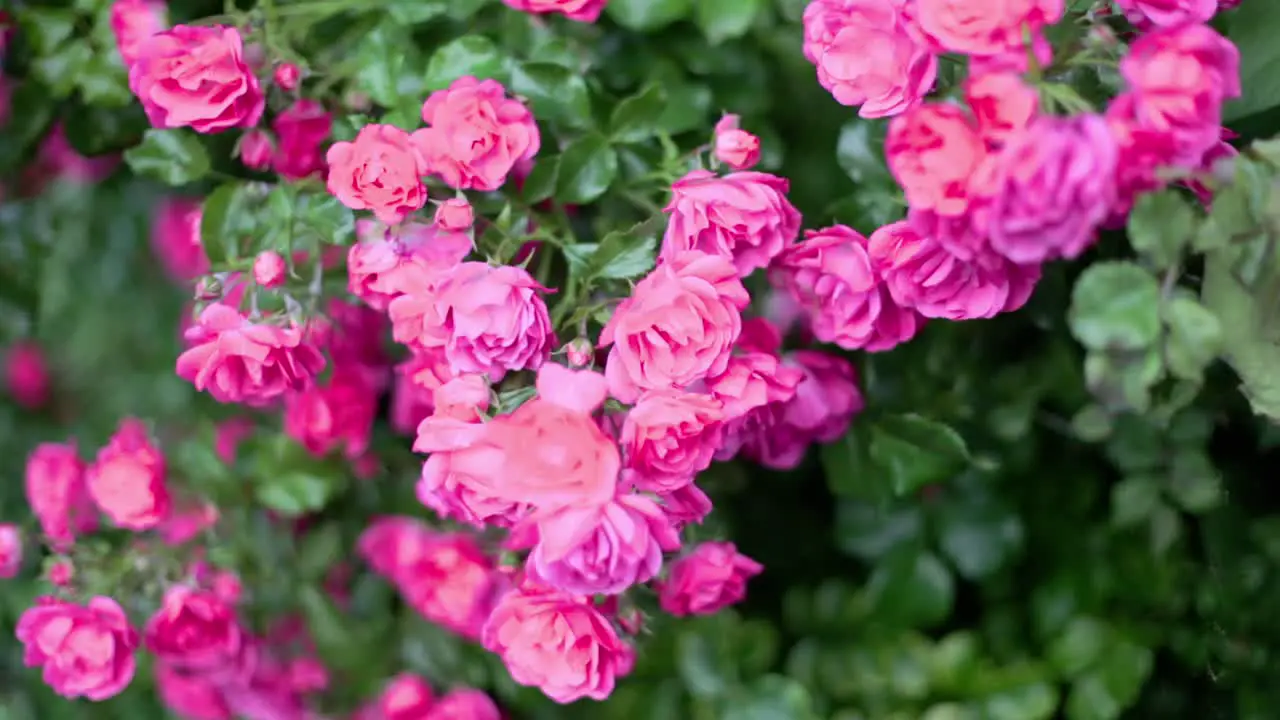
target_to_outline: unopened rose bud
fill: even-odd
[[[274,73],[274,80],[277,86],[286,91],[292,91],[297,88],[301,77],[301,73],[297,65],[286,62],[277,66]]]
[[[445,231],[456,232],[464,231],[471,227],[474,221],[473,208],[465,198],[454,198],[442,202],[437,208],[434,218],[436,225]]]
[[[17,404],[29,410],[39,409],[48,401],[49,395],[50,379],[43,351],[36,344],[29,342],[20,342],[12,346],[5,355],[5,381],[9,394]]]
[[[266,51],[261,43],[251,43],[244,46],[242,56],[245,62],[251,67],[256,69],[262,67],[266,60]],[[242,35],[250,34],[252,28],[243,28]]]
[[[266,288],[278,287],[284,283],[287,269],[284,258],[277,252],[273,251],[264,251],[256,257],[253,266],[254,281],[260,286]]]
[[[47,574],[48,581],[55,586],[64,588],[69,586],[74,576],[74,566],[70,560],[63,559],[57,561],[49,567]]]
[[[574,368],[581,368],[589,366],[593,362],[594,349],[590,341],[585,338],[580,337],[564,345],[564,350],[569,365]]]
[[[254,170],[263,170],[270,166],[274,150],[270,136],[264,131],[256,129],[251,129],[242,138],[239,145],[239,156],[245,166]]]
[[[0,525],[0,578],[6,579],[14,577],[20,569],[23,555],[23,549],[21,533],[16,525],[5,523]]]
[[[734,170],[744,170],[753,166],[759,161],[760,151],[760,139],[754,135],[738,128],[739,118],[735,115],[725,115],[717,124],[715,129],[714,154],[717,159]]]
[[[227,602],[233,604],[237,603],[242,595],[243,589],[240,579],[232,572],[220,571],[214,577],[212,583],[212,588],[215,594]]]

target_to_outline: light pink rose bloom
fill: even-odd
[[[452,188],[492,191],[500,189],[517,163],[533,158],[540,148],[540,134],[532,114],[522,102],[507,97],[503,84],[491,79],[481,80],[467,76],[455,80],[449,88],[432,93],[422,106],[422,120],[431,127],[414,133],[414,139],[427,161],[427,169]]]
[[[634,650],[620,638],[610,622],[591,605],[589,600],[558,591],[527,587],[510,591],[498,602],[483,629],[482,641],[485,648],[499,655],[516,683],[538,688],[555,702],[570,703],[583,697],[602,701],[612,693],[617,678],[630,672],[634,664]]]
[[[741,601],[745,597],[747,580],[763,571],[763,567],[753,560],[737,552],[736,546],[729,542],[704,542],[688,554],[672,563],[667,580],[662,583],[659,592],[659,602],[664,611],[677,616],[713,614],[723,608]]]
[[[865,118],[879,118],[898,114],[917,102],[931,90],[937,75],[937,59],[913,20],[905,12],[906,0],[815,0],[806,7],[804,15],[806,57],[816,65],[819,83],[831,92],[837,101],[846,106],[860,106],[859,115]]]
[[[380,221],[389,225],[396,224],[424,206],[428,193],[421,179],[429,169],[416,141],[405,131],[392,125],[370,124],[362,128],[352,142],[336,142],[328,150],[326,156],[329,170],[326,182],[329,192],[347,207],[356,210],[371,210]]]
[[[468,688],[460,688],[447,693],[428,711],[423,720],[501,720],[501,714],[492,699],[482,691]]]
[[[1214,16],[1219,8],[1219,0],[1116,0],[1117,5],[1130,21],[1141,27],[1147,25],[1162,27],[1172,27],[1206,22]]]
[[[383,689],[377,701],[377,720],[423,720],[434,704],[435,700],[430,684],[421,677],[408,673],[403,673],[392,678]]]
[[[141,421],[127,417],[105,447],[99,452],[95,461],[88,469],[86,476],[86,487],[95,504],[119,527],[137,531],[154,528],[169,515],[172,504],[166,482],[166,465],[164,456],[151,440],[149,430]]]
[[[28,667],[42,667],[44,682],[56,693],[64,697],[101,701],[119,694],[132,680],[136,667],[134,652],[138,644],[138,636],[119,604],[109,597],[95,596],[82,606],[46,596],[37,599],[37,604],[23,612],[16,626],[16,637],[24,646],[23,662]]]
[[[413,434],[421,422],[432,414],[434,407],[433,392],[455,377],[441,348],[416,352],[412,357],[396,366],[390,413],[391,426],[398,432],[404,434]]]
[[[1112,216],[1107,222],[1107,227],[1123,227],[1127,214],[1138,196],[1163,188],[1168,184],[1168,179],[1161,174],[1164,168],[1180,167],[1191,169],[1199,165],[1199,159],[1192,159],[1176,135],[1163,129],[1156,129],[1137,118],[1137,96],[1129,91],[1113,98],[1106,111],[1106,119],[1118,147],[1115,181],[1117,194]]]
[[[1025,265],[1061,258],[1074,259],[1095,241],[1097,227],[1111,212],[1116,199],[1115,175],[1119,149],[1106,121],[1098,115],[1083,114],[1067,118],[1042,117],[1022,132],[1012,137],[997,158],[996,189],[989,218],[989,235],[992,248],[1013,262]]]
[[[976,121],[979,132],[991,147],[1000,146],[1011,136],[1026,128],[1038,114],[1039,96],[1035,89],[1023,81],[1019,73],[1009,72],[992,72],[979,75],[971,75],[964,83],[965,98]]]
[[[23,556],[23,547],[21,531],[16,525],[9,523],[0,523],[0,579],[7,579],[12,578],[17,574],[21,567]]]
[[[171,278],[178,281],[187,281],[209,273],[210,265],[201,239],[202,203],[188,198],[171,197],[160,201],[154,210],[150,237],[152,249]]]
[[[1038,277],[1038,266],[1021,267],[993,253],[984,253],[967,260],[962,259],[922,233],[908,221],[900,221],[876,230],[870,240],[871,256],[895,302],[927,317],[954,320],[988,318],[1019,307],[1024,303],[1034,283],[1023,280],[1024,275]]]
[[[1062,17],[1065,9],[1063,0],[916,0],[914,14],[924,32],[935,44],[938,50],[976,56],[992,56],[1023,47],[1024,32],[1037,33],[1046,26],[1056,24]]]
[[[742,452],[749,459],[775,470],[789,470],[799,467],[810,444],[834,442],[846,433],[854,416],[864,408],[864,402],[856,382],[856,375],[852,364],[844,358],[815,350],[800,350],[790,354],[784,360],[785,364],[802,372],[802,379],[793,396],[784,402],[770,404],[757,411],[746,426]]]
[[[634,287],[631,295],[619,305],[601,333],[597,347],[611,346],[605,368],[610,393],[622,402],[634,402],[645,390],[684,389],[709,376],[723,372],[728,363],[733,345],[741,331],[741,313],[751,301],[749,295],[726,256],[687,250],[664,260]]]
[[[458,533],[436,534],[415,560],[403,568],[397,583],[408,604],[429,620],[470,639],[479,640],[480,631],[492,608],[499,585],[493,564],[469,535]]]
[[[737,171],[747,170],[757,164],[760,158],[760,138],[739,128],[739,116],[727,114],[715,125],[714,138],[714,152],[716,159],[730,168]]]
[[[162,0],[114,0],[110,9],[110,24],[122,59],[126,68],[132,65],[139,55],[141,45],[148,39],[168,26],[168,15],[166,3]]]
[[[471,228],[474,222],[474,212],[470,203],[465,198],[459,197],[444,201],[437,208],[434,218],[435,225],[446,232],[464,232]]]
[[[255,258],[252,269],[252,273],[255,283],[265,288],[274,288],[284,284],[286,277],[287,268],[284,258],[276,251],[265,251],[258,254]]]
[[[1051,44],[1041,31],[1034,31],[1031,38],[1031,50],[1030,54],[1021,40],[1017,46],[995,55],[973,56],[969,58],[969,73],[972,78],[986,74],[1011,73],[1022,75],[1031,71],[1033,57],[1037,68],[1047,68],[1053,64],[1053,49]]]
[[[724,403],[726,418],[723,440],[715,455],[715,460],[731,460],[742,448],[752,430],[759,422],[759,417],[766,407],[784,404],[793,398],[799,384],[804,378],[803,372],[796,368],[783,365],[776,353],[776,348],[770,347],[759,350],[748,350],[732,358],[726,372],[710,380],[708,385],[713,395]]]
[[[42,443],[36,447],[28,457],[25,472],[25,486],[28,503],[40,524],[42,531],[56,550],[63,551],[70,548],[76,536],[94,531],[98,525],[97,512],[84,484],[85,464],[80,460],[76,447],[70,443]]]
[[[693,170],[672,185],[672,200],[664,209],[670,216],[662,244],[661,259],[668,262],[691,250],[723,256],[732,261],[739,275],[745,277],[755,269],[764,267],[798,236],[802,217],[786,196],[789,184],[786,179],[760,172],[739,172],[720,177],[707,170]]]
[[[641,494],[623,494],[602,505],[571,506],[531,519],[530,524],[536,521],[536,543],[528,559],[527,570],[540,583],[577,595],[615,595],[653,578],[661,567],[663,551],[675,551],[680,545],[678,533],[656,503]],[[520,535],[520,527],[513,534]]]
[[[179,376],[193,383],[197,390],[207,390],[217,402],[260,405],[272,401],[290,390],[300,390],[310,385],[325,364],[325,360],[315,346],[305,339],[300,329],[253,323],[236,310],[218,302],[205,307],[197,324],[186,332],[185,337],[190,347],[177,358],[176,371]]]
[[[129,86],[141,102],[152,125],[158,128],[172,128],[188,126],[201,133],[215,133],[237,127],[251,127],[257,124],[265,108],[265,98],[255,75],[244,59],[242,40],[238,29],[221,26],[180,26],[155,34],[137,46],[136,58],[129,70]]]
[[[619,438],[627,469],[633,471],[633,480],[639,488],[661,494],[673,491],[691,482],[696,475],[708,467],[723,440],[724,403],[711,395],[666,390],[644,393],[626,416]]]
[[[29,341],[19,341],[10,346],[4,353],[4,383],[9,395],[18,405],[29,410],[36,410],[42,407],[48,402],[50,394],[50,376],[44,353],[37,343]]]
[[[161,701],[167,709],[185,720],[232,720],[233,716],[218,685],[204,677],[184,675],[163,663],[154,663],[154,673],[157,692]]]
[[[382,228],[373,220],[361,219],[356,222],[357,235],[360,239],[348,252],[347,262],[349,279],[348,289],[372,308],[385,311],[392,300],[413,288],[431,288],[438,275],[462,262],[472,248],[472,240],[466,234],[443,231],[437,225],[410,222],[399,226],[397,230]]]
[[[692,482],[674,491],[660,495],[658,499],[664,512],[674,525],[678,530],[688,524],[700,524],[713,508],[710,498]]]
[[[321,153],[321,147],[329,137],[332,130],[332,117],[319,102],[309,99],[300,99],[276,116],[271,124],[277,139],[277,146],[272,161],[273,169],[283,177],[290,180],[302,179],[323,171],[325,167],[325,155]]]
[[[607,0],[503,0],[506,5],[515,9],[537,14],[559,13],[565,16],[569,19],[581,22],[592,23],[596,21],[605,7]]]
[[[339,365],[324,384],[317,384],[301,391],[285,394],[284,432],[303,446],[314,456],[323,457],[340,448],[347,459],[355,459],[364,454],[369,447],[374,420],[378,409],[378,398],[376,392],[359,372]]]
[[[946,216],[960,215],[967,208],[970,198],[970,183],[987,157],[986,146],[975,125],[963,109],[954,105],[942,103],[931,103],[917,106],[890,121],[885,143],[885,150],[888,167],[903,189],[908,203],[913,210],[930,210]]]

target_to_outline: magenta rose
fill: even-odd
[[[29,410],[36,410],[44,406],[50,398],[50,373],[44,352],[37,343],[30,341],[17,341],[3,352],[3,382],[8,394],[18,405]]]
[[[187,720],[232,720],[233,716],[223,696],[222,690],[216,683],[201,677],[188,677],[178,672],[164,663],[157,663],[153,666],[157,692],[161,701],[170,711]]]
[[[764,267],[799,235],[801,215],[787,199],[788,180],[768,174],[750,171],[733,173],[720,178],[709,170],[694,170],[672,185],[672,198],[665,210],[670,216],[662,247],[662,259],[668,261],[689,250],[724,256],[732,261],[739,274],[744,277],[755,269]]]
[[[28,457],[25,473],[25,486],[28,503],[47,539],[54,548],[63,551],[70,548],[76,536],[92,531],[98,527],[98,515],[84,483],[85,466],[72,443],[42,443],[36,447]]]
[[[138,58],[140,48],[148,38],[164,30],[168,23],[168,14],[165,0],[114,0],[110,9],[110,23],[120,55],[127,69]]]
[[[252,644],[238,620],[234,608],[219,594],[178,584],[167,589],[160,607],[148,620],[144,632],[146,647],[160,661],[181,676],[196,677],[215,682],[226,682],[240,677],[250,669]]]
[[[377,413],[378,397],[374,389],[359,372],[343,366],[336,369],[326,383],[314,385],[301,391],[287,394],[285,398],[284,427],[286,434],[296,440],[313,455],[322,457],[339,448],[348,459],[359,458],[369,447],[374,419]]]
[[[712,614],[723,608],[738,602],[745,597],[747,580],[763,571],[763,566],[738,552],[736,546],[729,542],[703,542],[687,555],[672,563],[667,580],[662,583],[659,592],[659,602],[664,611],[677,616]]]
[[[277,139],[277,145],[272,161],[274,170],[286,179],[295,180],[305,178],[322,171],[325,166],[325,157],[320,148],[328,138],[332,129],[332,116],[315,100],[301,99],[275,117],[272,123]]]
[[[424,720],[501,720],[501,714],[492,699],[482,691],[468,688],[460,688],[447,693],[427,711]]]
[[[153,35],[138,46],[136,59],[129,69],[129,86],[141,102],[152,125],[158,128],[172,128],[188,126],[201,133],[214,133],[237,127],[249,128],[258,123],[265,106],[265,97],[252,70],[244,60],[241,36],[237,29],[221,26],[179,26]]]
[[[402,567],[397,582],[409,605],[429,620],[470,639],[479,639],[481,629],[492,607],[498,585],[498,577],[492,562],[469,535],[452,533],[435,535],[423,548],[416,558]]]
[[[622,402],[634,402],[644,390],[684,389],[709,376],[723,372],[742,326],[741,313],[751,300],[728,257],[689,250],[663,260],[656,269],[636,284],[631,295],[620,304],[601,332],[598,347],[611,347],[605,364],[610,393]]]
[[[95,504],[119,527],[138,531],[154,528],[167,517],[171,509],[171,500],[166,484],[166,466],[164,456],[151,440],[149,431],[141,421],[131,418],[126,418],[108,444],[101,450],[86,476],[86,487]]]
[[[201,240],[202,203],[184,198],[168,198],[158,203],[154,212],[150,237],[152,249],[171,278],[180,281],[188,281],[208,273],[209,262]]]
[[[44,681],[56,693],[64,697],[101,701],[119,694],[132,681],[136,668],[134,652],[138,644],[138,634],[131,626],[122,608],[111,598],[100,596],[91,598],[86,605],[78,605],[47,596],[36,599],[36,604],[23,612],[17,622],[16,637],[24,646],[23,663],[28,667],[42,667]]]
[[[635,484],[642,489],[660,494],[673,491],[692,481],[695,476],[709,466],[723,438],[724,405],[721,401],[709,395],[668,390],[644,393],[625,417],[618,441],[624,456],[624,466],[633,472]]]
[[[597,20],[604,8],[607,0],[502,0],[509,6],[515,9],[537,14],[559,13],[570,19],[581,22],[593,23]]]
[[[422,120],[431,127],[415,132],[415,139],[422,151],[430,171],[452,188],[496,191],[503,185],[517,163],[531,159],[540,149],[540,134],[531,112],[522,102],[507,97],[505,88],[493,79],[480,80],[467,76],[455,80],[449,88],[432,93],[422,106]]]
[[[1145,26],[1172,27],[1189,24],[1204,23],[1213,17],[1219,9],[1219,0],[1116,0],[1116,4],[1129,20],[1140,27]]]
[[[500,600],[485,624],[482,635],[483,647],[501,656],[515,683],[538,688],[557,703],[569,703],[584,697],[599,700],[607,698],[613,691],[617,678],[630,672],[634,664],[634,650],[620,638],[609,620],[593,607],[589,600],[558,591],[530,588],[511,590]]]
[[[22,536],[18,527],[10,523],[1,523],[0,528],[0,579],[6,579],[14,577],[20,569],[23,557],[23,549]]]

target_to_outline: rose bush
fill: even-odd
[[[1261,0],[192,0],[53,0],[11,3],[0,16],[0,451],[0,632],[0,715],[7,720],[516,720],[569,717],[824,720],[1272,717],[1271,684],[1280,667],[1280,499],[1264,477],[1280,438],[1280,345],[1276,341],[1280,91],[1280,6]]]

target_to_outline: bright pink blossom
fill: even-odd
[[[428,542],[415,560],[402,568],[398,584],[408,604],[429,620],[470,639],[479,639],[481,629],[493,605],[498,587],[494,565],[470,536],[460,533],[438,534]]]
[[[18,572],[21,567],[23,556],[23,545],[21,532],[16,525],[9,523],[0,523],[0,579],[6,579],[13,578]]]
[[[709,395],[667,390],[645,393],[627,414],[619,437],[626,468],[634,472],[633,482],[642,489],[658,493],[671,492],[692,481],[697,474],[708,467],[723,438],[724,405],[720,400]]]
[[[202,203],[186,198],[171,197],[158,203],[153,214],[150,238],[153,251],[170,277],[178,281],[187,281],[208,273],[210,268],[208,259],[201,240]]]
[[[864,403],[852,364],[845,358],[814,350],[801,350],[784,357],[785,366],[799,371],[803,374],[793,396],[783,402],[770,404],[755,411],[739,426],[742,439],[742,452],[744,456],[766,467],[777,470],[792,470],[800,465],[809,446],[815,443],[830,443],[844,435],[855,415],[863,409]]]
[[[1219,0],[1116,0],[1116,3],[1130,21],[1140,26],[1148,25],[1160,27],[1172,27],[1206,22],[1214,16],[1219,8]]]
[[[95,461],[88,469],[86,476],[86,487],[95,504],[119,527],[139,531],[153,528],[168,516],[171,508],[171,499],[166,483],[166,465],[164,456],[151,440],[149,430],[141,421],[133,418],[126,418],[106,446],[99,452]]]
[[[176,371],[179,376],[193,383],[197,390],[206,390],[219,402],[261,404],[279,397],[289,390],[300,390],[308,386],[324,366],[325,360],[316,348],[304,339],[300,329],[254,323],[227,305],[213,303],[202,312],[197,325],[188,330],[185,336],[190,346],[177,360]]]
[[[398,432],[404,434],[413,434],[423,420],[430,416],[434,407],[433,392],[454,377],[442,348],[417,352],[410,358],[396,366],[390,413],[391,426]]]
[[[100,701],[117,695],[131,682],[136,668],[134,652],[138,644],[138,636],[119,604],[109,597],[95,596],[85,605],[77,605],[46,596],[37,599],[37,604],[23,612],[16,626],[17,639],[24,645],[23,663],[28,667],[42,667],[44,682],[56,693],[64,697]]]
[[[503,185],[517,163],[532,158],[540,149],[540,134],[531,112],[522,102],[507,97],[505,88],[498,81],[467,76],[455,80],[449,88],[432,93],[422,106],[422,120],[431,127],[415,133],[414,140],[426,159],[428,170],[453,188],[495,191]]]
[[[569,19],[581,22],[592,23],[597,20],[604,8],[607,0],[502,0],[510,7],[530,13],[541,14],[557,13],[563,15]]]
[[[428,172],[426,162],[410,135],[400,128],[390,125],[371,124],[363,127],[352,142],[337,142],[328,149],[325,159],[329,166],[327,189],[344,205],[355,210],[371,210],[380,221],[387,224],[396,224],[424,206],[428,193],[420,178]]]
[[[979,75],[971,75],[964,84],[965,98],[976,121],[979,132],[990,147],[1001,145],[1012,135],[1026,128],[1038,113],[1039,96],[1035,89],[1027,84],[1017,72],[992,72]]]
[[[378,720],[425,720],[435,701],[430,684],[421,677],[408,673],[404,673],[394,677],[386,684],[377,700]]]
[[[159,609],[148,619],[143,633],[147,649],[162,663],[184,675],[225,682],[236,679],[247,671],[251,644],[232,607],[223,597],[211,591],[197,589],[177,584],[166,591]]]
[[[274,151],[272,138],[267,132],[255,128],[246,132],[241,138],[238,145],[238,156],[247,168],[260,171],[267,169],[271,164]]]
[[[164,0],[114,0],[110,9],[110,22],[120,55],[127,69],[139,56],[140,47],[148,39],[168,26],[168,12]]]
[[[786,197],[789,185],[786,179],[760,172],[739,172],[720,177],[707,170],[693,170],[672,185],[672,200],[664,209],[670,216],[662,245],[662,260],[669,262],[691,250],[727,257],[734,263],[739,275],[745,277],[755,269],[764,267],[798,236],[801,220],[799,213]]]
[[[434,216],[434,222],[441,229],[448,232],[464,232],[472,227],[474,220],[474,214],[472,206],[465,198],[459,197],[444,201],[438,206]]]
[[[256,256],[252,269],[254,280],[258,285],[267,288],[273,288],[282,285],[286,278],[287,268],[284,258],[276,251],[264,251]]]
[[[701,523],[713,508],[710,498],[693,483],[689,483],[679,489],[660,495],[659,500],[666,515],[677,529],[691,523],[696,524]]]
[[[178,25],[170,30],[157,33],[137,46],[136,57],[129,70],[129,86],[141,102],[152,125],[158,128],[172,128],[188,126],[201,133],[215,133],[237,127],[251,127],[259,121],[265,106],[265,98],[255,75],[244,59],[242,39],[237,29],[221,26],[194,26]]]
[[[760,158],[760,138],[739,128],[739,116],[727,114],[716,124],[714,134],[714,152],[716,159],[733,170],[740,171],[747,170],[756,165]]]
[[[276,116],[272,123],[277,140],[277,145],[272,161],[274,170],[288,180],[302,179],[322,171],[325,166],[325,157],[320,148],[332,132],[332,117],[319,102],[309,99],[300,99]]]
[[[301,78],[301,72],[298,66],[292,63],[286,62],[278,65],[273,74],[274,81],[278,87],[287,92],[291,92],[297,88]]]
[[[468,688],[460,688],[445,694],[428,712],[424,720],[501,720],[501,714],[492,699],[482,691]]]
[[[663,610],[676,616],[713,614],[723,608],[738,602],[745,597],[747,580],[763,571],[763,567],[753,560],[737,552],[736,546],[729,542],[703,542],[687,555],[672,563],[667,580],[662,583],[659,592],[659,601]]]
[[[18,405],[29,410],[36,410],[42,407],[48,402],[50,394],[50,376],[44,352],[37,343],[29,341],[21,341],[14,344],[4,351],[4,383],[9,395]]]
[[[986,0],[916,0],[914,13],[926,35],[936,44],[939,50],[977,56],[996,55],[1022,47],[1025,32],[1037,33],[1046,26],[1055,24],[1062,17],[1065,8],[1063,0],[1003,0],[997,3]]]
[[[84,484],[85,465],[79,458],[76,447],[69,443],[42,443],[36,447],[28,457],[25,473],[25,486],[28,503],[50,543],[55,549],[64,550],[70,548],[76,536],[95,530],[98,524],[96,509]]]
[[[299,442],[313,455],[322,457],[339,448],[348,459],[358,458],[368,449],[378,405],[377,394],[361,374],[340,365],[325,382],[285,396],[284,426],[286,434]]]
[[[465,234],[444,231],[434,224],[405,223],[396,230],[379,228],[375,220],[357,220],[356,229],[360,241],[353,245],[348,254],[349,291],[374,309],[385,310],[393,299],[412,289],[422,292],[433,287],[436,279],[441,273],[459,264],[472,249],[472,240]]]
[[[931,103],[915,107],[890,121],[884,149],[889,168],[903,189],[908,203],[914,210],[931,210],[945,216],[953,216],[964,212],[970,200],[970,182],[987,156],[985,145],[975,126],[963,109],[953,104]]]
[[[156,689],[160,699],[167,709],[185,720],[233,720],[232,713],[223,697],[223,692],[217,684],[203,677],[185,675],[163,663],[155,663],[154,670]]]

